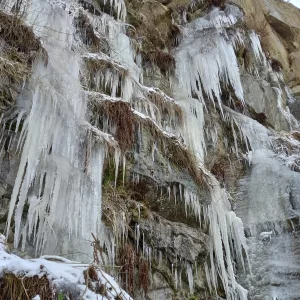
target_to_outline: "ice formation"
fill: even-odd
[[[233,89],[237,98],[243,103],[243,89],[241,83],[236,55],[235,56],[234,47],[225,32],[221,28],[234,24],[238,19],[231,13],[223,17],[224,12],[220,12],[216,7],[215,10],[208,16],[208,20],[204,17],[198,19],[185,27],[183,40],[175,51],[176,65],[177,63],[176,73],[180,86],[188,97],[196,96],[203,103],[205,103],[204,99],[205,94],[212,102],[216,98],[222,111],[221,98],[221,82],[225,83],[228,87],[230,85]]]
[[[265,54],[262,49],[260,41],[260,37],[253,31],[250,31],[249,34],[252,49],[257,60],[261,62],[266,63],[266,59]]]
[[[41,59],[34,64],[32,79],[25,88],[19,99],[19,103],[27,103],[26,115],[19,140],[19,147],[22,151],[20,165],[10,204],[10,210],[8,218],[8,231],[15,205],[15,246],[19,246],[20,238],[24,249],[27,238],[35,242],[37,252],[47,249],[48,253],[63,251],[72,248],[67,237],[78,236],[75,249],[86,248],[91,232],[98,233],[101,221],[101,192],[102,168],[105,155],[105,143],[101,141],[97,143],[84,125],[86,117],[87,100],[81,86],[79,75],[81,64],[81,58],[76,52],[72,51],[74,29],[73,24],[73,15],[59,8],[54,8],[45,1],[36,1],[32,4],[35,9],[29,9],[26,16],[27,21],[42,39],[45,48],[49,56],[47,66]],[[29,204],[28,217],[25,222],[21,219],[25,203]]]
[[[228,5],[224,11],[215,8],[207,15],[196,20],[184,28],[183,40],[174,51],[176,62],[176,84],[172,86],[176,101],[158,89],[143,87],[142,80],[141,59],[126,34],[127,25],[105,14],[99,16],[87,15],[96,32],[107,39],[110,46],[107,53],[79,53],[74,36],[73,18],[81,8],[68,0],[69,6],[63,5],[64,10],[53,2],[33,0],[25,18],[42,40],[50,58],[46,67],[43,61],[37,61],[33,70],[33,76],[18,100],[26,105],[19,108],[18,125],[24,118],[24,123],[19,140],[21,162],[11,202],[8,224],[12,221],[15,206],[15,247],[19,245],[21,238],[24,249],[28,242],[35,242],[37,251],[54,253],[78,251],[87,252],[91,232],[100,235],[108,249],[110,261],[114,262],[116,239],[101,226],[101,187],[103,167],[108,145],[114,148],[116,172],[122,159],[117,143],[112,136],[91,125],[88,119],[88,101],[124,101],[133,104],[132,114],[141,120],[148,120],[166,138],[180,138],[194,154],[199,168],[205,173],[210,187],[211,203],[203,206],[196,192],[184,186],[179,186],[181,200],[185,201],[187,215],[191,210],[201,223],[204,216],[204,226],[208,226],[212,242],[209,261],[205,265],[207,281],[212,293],[216,292],[220,278],[228,299],[247,299],[247,291],[237,283],[235,260],[246,269],[247,247],[242,222],[231,209],[227,193],[213,176],[203,167],[206,150],[204,128],[204,113],[205,99],[216,100],[224,114],[224,120],[230,122],[235,142],[235,154],[239,155],[239,138],[247,145],[248,155],[255,167],[261,158],[270,160],[270,167],[278,169],[277,160],[270,156],[271,151],[272,133],[264,127],[251,119],[223,107],[221,85],[231,88],[237,98],[244,104],[243,92],[235,50],[238,44],[243,42],[241,32],[236,32],[231,36],[225,31],[243,17],[238,7]],[[84,91],[80,81],[81,69],[88,71],[85,65],[86,60],[93,60],[110,66],[93,73],[94,91]],[[142,242],[142,252],[150,262],[154,251],[146,242],[138,224],[135,229],[137,252]],[[254,33],[249,33],[256,59],[264,59],[258,38]],[[124,19],[126,10],[123,0],[110,0],[110,5],[116,7],[118,18]],[[185,267],[191,294],[194,290],[194,267],[187,261]],[[124,214],[118,224],[121,238],[126,236]],[[175,265],[174,276],[177,284],[181,287],[181,273]],[[177,121],[175,111],[180,108],[183,112],[183,124]],[[28,218],[23,222],[22,215],[26,202],[29,206]],[[157,149],[154,141],[151,153],[153,161]],[[166,121],[162,115],[166,107],[170,116]],[[217,144],[217,128],[211,134]],[[136,173],[133,180],[138,182],[141,175]],[[257,184],[258,176],[252,178],[253,185]]]

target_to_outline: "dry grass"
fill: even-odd
[[[24,52],[22,53],[29,54],[33,51],[37,51],[41,49],[41,42],[37,38],[33,32],[31,27],[25,25],[21,18],[17,16],[4,13],[4,12],[0,11],[0,25],[1,23],[0,32],[0,37],[8,43],[12,47],[16,48],[20,52]]]
[[[100,256],[103,265],[105,262],[103,255],[104,250],[100,243],[99,238],[98,240],[92,232],[92,234],[93,240],[91,244],[93,248],[93,251],[94,263],[100,264],[99,257]],[[91,274],[89,277],[92,278]],[[86,271],[89,272],[89,270]]]
[[[152,51],[146,54],[148,57],[145,59],[150,59],[151,63],[157,66],[160,70],[163,75],[166,75],[173,74],[175,70],[176,64],[174,57],[170,54],[170,53],[159,50],[155,50],[157,51]],[[142,55],[144,53],[143,51]]]
[[[84,44],[87,46],[92,50],[96,52],[102,51],[103,52],[107,52],[108,50],[108,44],[104,36],[100,37],[94,30],[87,15],[80,11],[79,16],[74,20],[76,28],[78,29],[78,32]]]
[[[135,288],[141,288],[144,292],[146,296],[150,285],[149,271],[149,264],[146,258],[137,254],[132,244],[126,243],[123,248],[120,249],[119,253],[119,263],[123,266],[121,270],[120,274],[122,285],[129,293],[129,294],[134,295]]]
[[[143,54],[144,61],[150,61],[157,62],[159,67],[160,62],[159,57],[160,53],[171,49],[174,45],[178,44],[179,38],[181,34],[179,27],[172,22],[172,15],[171,17],[172,10],[166,8],[158,2],[152,4],[148,4],[139,0],[126,0],[128,15],[128,22],[135,27],[135,31],[130,32],[130,36],[134,39],[143,38]],[[169,66],[160,65],[164,69],[169,69]]]
[[[5,12],[0,11],[0,40],[4,41],[1,48],[0,57],[0,108],[2,112],[8,110],[13,106],[20,87],[30,75],[31,66],[36,57],[40,56],[47,63],[48,56],[41,44],[40,40],[35,35],[32,30],[32,28],[26,25],[19,16],[3,13]]]
[[[118,78],[118,87],[116,93],[119,97],[121,94],[121,90],[122,84],[124,77],[128,75],[128,70],[116,62],[113,61],[104,55],[104,57],[84,57],[86,72],[82,77],[83,83],[86,89],[104,93],[110,95],[112,91],[111,80],[114,80],[114,78]],[[110,82],[105,82],[104,78],[106,78],[108,73],[112,74]]]
[[[144,293],[147,295],[150,283],[149,276],[149,265],[147,260],[143,258],[140,258],[139,267],[139,287],[143,289]]]
[[[94,74],[99,71],[104,71],[107,69],[111,69],[119,72],[120,76],[125,76],[128,74],[128,70],[126,69],[125,68],[109,59],[101,59],[89,57],[90,58],[84,58],[86,67],[89,72],[89,73]]]
[[[135,251],[132,245],[128,243],[119,251],[119,264],[123,266],[121,270],[120,274],[122,285],[131,295],[133,295],[134,289],[135,266],[135,264],[137,259]]]
[[[34,296],[39,295],[42,300],[52,300],[56,299],[51,285],[45,275],[41,277],[36,276],[30,277],[18,277],[13,274],[4,274],[3,278],[0,279],[0,300],[31,300]]]
[[[29,74],[29,70],[26,64],[21,62],[8,60],[8,59],[4,57],[0,57],[0,77],[3,83],[3,80],[7,80],[9,84],[18,83],[20,83],[24,81],[28,75]]]
[[[170,41],[171,46],[174,47],[178,46],[181,40],[182,36],[182,32],[179,26],[175,24],[172,24],[169,29],[168,36],[168,38]]]
[[[100,111],[107,119],[108,117],[109,122],[115,126],[116,130],[114,135],[119,144],[122,151],[124,152],[132,149],[134,145],[135,133],[134,119],[131,107],[129,103],[121,101],[114,101],[116,102],[108,101],[102,101],[98,103]]]
[[[106,225],[110,227],[115,238],[116,244],[116,248],[119,249],[124,246],[127,240],[130,229],[129,224],[132,217],[130,211],[130,205],[133,205],[131,200],[132,196],[130,190],[126,188],[126,189],[119,186],[115,187],[113,178],[110,178],[110,181],[103,184],[103,211],[102,218]],[[106,168],[106,175],[108,171]]]

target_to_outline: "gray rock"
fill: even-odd
[[[244,92],[244,98],[246,103],[254,109],[255,113],[259,114],[263,114],[267,117],[267,122],[276,130],[284,130],[289,131],[289,125],[287,121],[279,110],[277,103],[277,95],[273,87],[266,80],[258,79],[253,76],[247,75],[242,75],[242,81]]]
[[[141,220],[140,225],[141,230],[144,234],[146,240],[149,240],[152,245],[157,249],[166,253],[169,259],[173,259],[180,258],[191,263],[195,263],[197,261],[202,261],[203,258],[207,256],[210,245],[210,237],[202,232],[201,231],[199,226],[199,230],[188,226],[182,223],[171,222],[161,218],[158,219],[159,221],[154,220],[154,218],[148,218],[150,219]]]

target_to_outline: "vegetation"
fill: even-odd
[[[18,277],[13,274],[5,274],[0,280],[0,299],[3,300],[11,299],[18,300],[26,300],[31,299],[37,295],[40,295],[41,300],[52,300],[56,299],[53,288],[45,275],[41,277],[37,276],[29,277]]]
[[[32,63],[39,55],[47,63],[48,58],[46,52],[43,48],[39,39],[35,35],[31,27],[25,24],[21,18],[17,15],[10,14],[0,11],[0,22],[1,26],[0,31],[0,40],[2,40],[3,45],[0,50],[0,113],[7,110],[13,106],[21,84],[30,76]]]
[[[90,51],[96,52],[100,52],[101,51],[107,53],[109,47],[107,41],[104,36],[100,36],[99,33],[96,33],[87,15],[80,11],[78,17],[74,20],[77,31],[84,45],[88,46]]]

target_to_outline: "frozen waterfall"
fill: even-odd
[[[216,296],[221,289],[227,300],[259,299],[270,297],[274,299],[289,299],[297,293],[298,260],[299,244],[295,230],[300,211],[300,174],[294,171],[300,169],[299,157],[300,143],[289,134],[279,133],[264,126],[248,116],[237,54],[237,48],[249,43],[256,61],[270,70],[267,59],[263,52],[258,35],[254,32],[246,32],[235,27],[244,17],[238,6],[228,5],[222,10],[214,7],[207,14],[181,26],[182,39],[172,51],[176,62],[175,72],[169,75],[171,97],[157,87],[146,87],[143,82],[144,73],[141,54],[142,42],[129,38],[125,0],[103,0],[104,5],[109,6],[112,15],[102,12],[92,13],[85,9],[80,1],[33,0],[21,3],[19,8],[23,18],[37,36],[48,55],[34,61],[31,76],[18,97],[13,119],[16,124],[16,149],[20,156],[20,164],[11,199],[7,225],[7,236],[14,225],[14,247],[31,252],[58,255],[64,253],[76,259],[87,260],[93,255],[90,238],[93,232],[106,247],[107,261],[114,266],[119,237],[123,242],[129,234],[125,213],[116,217],[115,226],[120,237],[114,236],[102,222],[102,184],[108,157],[112,159],[115,189],[118,184],[118,174],[122,171],[123,186],[125,181],[127,162],[111,113],[103,118],[104,103],[123,105],[120,115],[128,121],[128,128],[120,121],[127,142],[133,144],[129,165],[139,158],[139,148],[147,148],[151,163],[155,165],[156,155],[166,156],[167,172],[174,175],[162,179],[149,175],[159,188],[166,188],[170,199],[173,192],[175,200],[183,203],[186,215],[196,219],[199,229],[210,236],[210,249],[203,265],[208,292]],[[231,194],[206,167],[208,152],[207,137],[211,136],[214,147],[218,147],[218,126],[210,127],[206,123],[206,116],[213,111],[232,135],[224,138],[225,149],[247,166],[247,173],[239,182],[239,195],[233,212]],[[138,220],[134,228],[134,247],[137,253],[142,253],[150,267],[155,254],[163,255],[150,243],[146,242]],[[171,265],[176,289],[182,286],[181,275],[183,267],[191,296],[195,292],[194,280],[198,271],[189,260],[181,262],[180,269]],[[91,28],[93,35],[106,45],[93,51],[84,43],[76,24],[82,15]],[[283,104],[283,90],[279,87],[273,87],[277,97],[277,113],[288,123],[291,130],[299,128],[299,124]],[[184,178],[177,178],[173,162],[180,150],[184,158],[192,160],[193,166],[185,166]],[[18,1],[8,0],[0,4],[1,9],[10,14]],[[142,165],[140,173],[130,170],[134,185],[145,173]],[[234,100],[241,109],[238,113],[225,105]],[[280,87],[281,74],[274,74]],[[139,221],[141,214],[141,203],[137,207]],[[158,154],[159,142],[165,151]],[[231,148],[226,148],[231,137]],[[205,187],[208,193],[200,194]],[[165,153],[171,149],[175,153]]]

